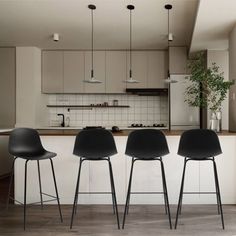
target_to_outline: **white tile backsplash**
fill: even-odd
[[[49,126],[56,126],[60,124],[61,117],[56,116],[59,112],[65,114],[65,118],[68,117],[70,118],[70,126],[76,126],[80,127],[87,126],[114,126],[127,127],[134,123],[141,123],[145,125],[151,125],[155,123],[161,123],[168,124],[168,101],[167,97],[151,96],[123,95],[87,95],[49,95],[48,101],[50,105],[83,105],[98,104],[102,103],[107,102],[112,105],[114,99],[118,100],[119,105],[129,105],[131,108],[92,108],[94,109],[87,108],[83,108],[75,110],[71,109],[69,113],[67,108],[48,108],[49,122]]]

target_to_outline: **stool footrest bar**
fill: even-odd
[[[129,194],[164,194],[164,192],[132,192]]]
[[[113,192],[80,192],[77,194],[110,194]]]
[[[216,194],[216,192],[183,192],[183,194]]]

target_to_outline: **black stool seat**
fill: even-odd
[[[50,159],[56,156],[57,156],[57,154],[53,152],[50,152],[45,150],[43,153],[36,155],[35,153],[34,156],[27,156],[23,153],[20,154],[22,155],[17,157],[28,160],[39,160]]]
[[[130,198],[131,194],[163,194],[164,196],[165,207],[165,211],[168,216],[170,228],[172,228],[171,218],[170,211],[168,196],[167,186],[166,182],[164,166],[162,159],[162,157],[168,154],[169,150],[166,138],[162,131],[153,129],[144,129],[142,130],[136,130],[131,132],[128,137],[125,154],[128,156],[132,157],[132,161],[129,181],[127,193],[125,209],[124,212],[122,228],[124,229],[125,222],[126,216],[129,212]],[[163,192],[131,192],[132,177],[133,173],[134,165],[136,161],[156,161],[154,160],[160,161],[161,167],[162,178]]]
[[[182,134],[180,139],[178,151],[178,155],[185,157],[181,184],[179,198],[177,211],[175,225],[175,230],[177,227],[179,214],[181,214],[182,204],[184,194],[216,194],[218,212],[221,216],[222,227],[224,230],[224,222],[222,206],[221,199],[219,183],[217,169],[215,160],[215,156],[221,154],[222,152],[218,136],[213,130],[203,129],[194,129],[186,131]],[[213,165],[215,184],[216,192],[184,192],[184,185],[186,166],[189,161],[212,161]]]
[[[125,154],[129,156],[141,159],[153,159],[157,157],[162,157],[170,153],[169,152],[169,151],[167,142],[165,136],[160,130],[150,129],[145,129],[143,130],[136,130],[130,133],[128,139]]]
[[[56,156],[56,153],[45,150],[41,142],[40,137],[37,131],[33,129],[29,128],[15,128],[11,133],[9,138],[9,142],[8,149],[10,154],[14,156],[14,160],[13,161],[11,178],[10,182],[8,199],[7,206],[10,198],[23,205],[24,205],[24,230],[26,225],[26,206],[27,184],[27,165],[29,161],[37,161],[38,173],[39,181],[40,199],[41,207],[43,207],[43,194],[54,199],[46,201],[53,201],[57,200],[59,211],[61,222],[63,221],[57,187],[54,169],[52,158]],[[14,165],[17,158],[25,159],[25,168],[24,191],[24,203],[22,203],[13,198],[10,197],[10,191],[12,183],[14,169]],[[55,197],[42,192],[41,178],[39,161],[47,159],[50,160],[52,171],[55,189],[56,195]]]
[[[206,129],[192,129],[194,130],[189,130],[184,132],[181,136],[181,137],[178,150],[178,155],[189,158],[198,160],[205,159],[211,157],[216,156],[222,153],[222,152],[218,137],[214,131]]]
[[[15,128],[11,133],[9,140],[9,153],[16,157],[31,160],[39,160],[52,158],[56,156],[58,154],[45,150],[42,144],[38,133],[36,130],[29,128]]]
[[[95,128],[93,129],[83,130],[79,132],[76,138],[74,146],[73,154],[80,157],[80,162],[77,181],[75,192],[71,221],[70,227],[72,230],[74,215],[76,214],[77,208],[78,198],[79,194],[106,194],[108,193],[112,195],[113,213],[116,214],[118,229],[120,228],[118,210],[116,197],[114,180],[112,167],[110,159],[111,156],[116,155],[117,151],[115,143],[113,136],[111,132],[107,130],[99,128]],[[82,165],[84,161],[107,161],[108,163],[110,178],[111,192],[93,192],[83,193],[79,192],[80,177]]]
[[[73,153],[74,155],[88,159],[100,159],[106,157],[110,157],[118,153],[117,152],[117,151],[114,139],[110,131],[103,129],[95,128],[93,129],[80,131],[76,138]]]

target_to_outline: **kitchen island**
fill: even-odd
[[[58,154],[54,159],[55,170],[60,198],[62,204],[72,204],[73,200],[79,165],[79,158],[72,154],[75,136],[80,130],[79,129],[39,129],[42,141],[45,148]],[[223,154],[216,157],[217,164],[223,204],[236,204],[236,133],[230,133],[225,131],[218,134],[222,148]],[[168,155],[163,158],[165,168],[170,204],[177,204],[181,179],[183,168],[184,158],[177,155],[178,144],[182,131],[163,131],[166,135],[170,151]],[[130,157],[125,156],[125,148],[128,135],[131,130],[125,130],[122,132],[113,133],[117,147],[118,153],[111,158],[113,168],[118,204],[124,204],[125,201],[131,161]],[[162,191],[162,185],[160,163],[158,162],[136,162],[133,176],[132,191],[138,192],[141,191]],[[107,162],[85,162],[82,171],[80,189],[81,192],[110,191],[109,175]],[[214,179],[212,162],[189,162],[186,170],[185,191],[215,191]],[[37,170],[37,166],[36,162],[30,161],[28,171],[28,183],[27,196],[28,202],[39,201],[39,192]],[[17,160],[15,168],[15,197],[22,201],[24,185],[24,160]],[[41,175],[43,188],[43,192],[54,194],[51,169],[49,161],[45,160],[40,162],[41,166]],[[144,195],[139,194],[131,196],[131,204],[162,204],[164,201],[162,195]],[[79,196],[79,203],[84,204],[111,204],[111,195],[89,195],[85,194]],[[184,203],[189,204],[216,204],[216,195],[184,195]]]

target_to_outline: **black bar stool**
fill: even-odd
[[[80,162],[77,181],[75,192],[73,207],[70,227],[72,230],[74,216],[76,212],[78,200],[78,194],[89,194],[83,192],[79,192],[80,177],[82,165],[83,161],[107,161],[109,169],[110,177],[111,188],[111,192],[88,192],[91,194],[111,194],[112,197],[113,209],[114,214],[116,214],[118,229],[120,229],[119,219],[115,189],[113,173],[110,157],[117,153],[115,142],[113,136],[109,131],[104,129],[94,128],[95,129],[81,131],[76,137],[73,154],[80,157]]]
[[[161,158],[169,153],[168,145],[165,136],[161,131],[153,129],[145,129],[143,130],[135,130],[129,134],[126,149],[125,154],[132,157],[132,161],[129,181],[127,195],[125,208],[124,212],[122,228],[124,229],[126,214],[128,214],[129,209],[130,197],[131,194],[141,194],[138,192],[131,192],[132,177],[134,165],[135,161],[160,161],[161,167],[162,176],[163,192],[146,192],[150,194],[164,194],[165,210],[169,220],[170,229],[172,229],[171,217],[170,212],[169,204],[167,187],[165,175],[164,164]],[[141,193],[145,193],[145,192],[141,192]]]
[[[26,207],[27,185],[27,167],[28,161],[37,161],[38,175],[39,179],[40,201],[29,205],[41,203],[41,207],[43,207],[43,202],[47,202],[57,200],[61,222],[63,221],[58,193],[55,175],[53,163],[52,158],[58,154],[45,150],[43,147],[38,133],[36,130],[29,128],[17,128],[12,131],[9,138],[9,153],[15,157],[13,161],[11,177],[8,196],[7,207],[8,209],[9,200],[11,199],[24,206],[24,231],[26,226]],[[24,188],[24,202],[22,203],[10,196],[10,191],[12,183],[14,169],[14,165],[17,158],[25,159]],[[42,192],[41,178],[40,171],[40,167],[39,160],[45,160],[49,159],[51,164],[52,171],[54,183],[55,187],[56,197]],[[43,195],[50,197],[52,197],[52,200],[43,201]]]
[[[178,155],[185,157],[184,164],[182,179],[179,197],[177,212],[175,224],[175,230],[177,227],[178,217],[181,212],[183,196],[183,194],[216,194],[217,202],[218,212],[221,216],[221,220],[223,229],[224,229],[224,222],[222,206],[217,170],[215,159],[214,157],[222,153],[220,143],[217,135],[214,131],[205,129],[195,129],[193,130],[189,130],[184,132],[181,136],[178,151]],[[184,192],[184,184],[186,165],[188,161],[213,161],[214,176],[215,182],[216,192]]]

